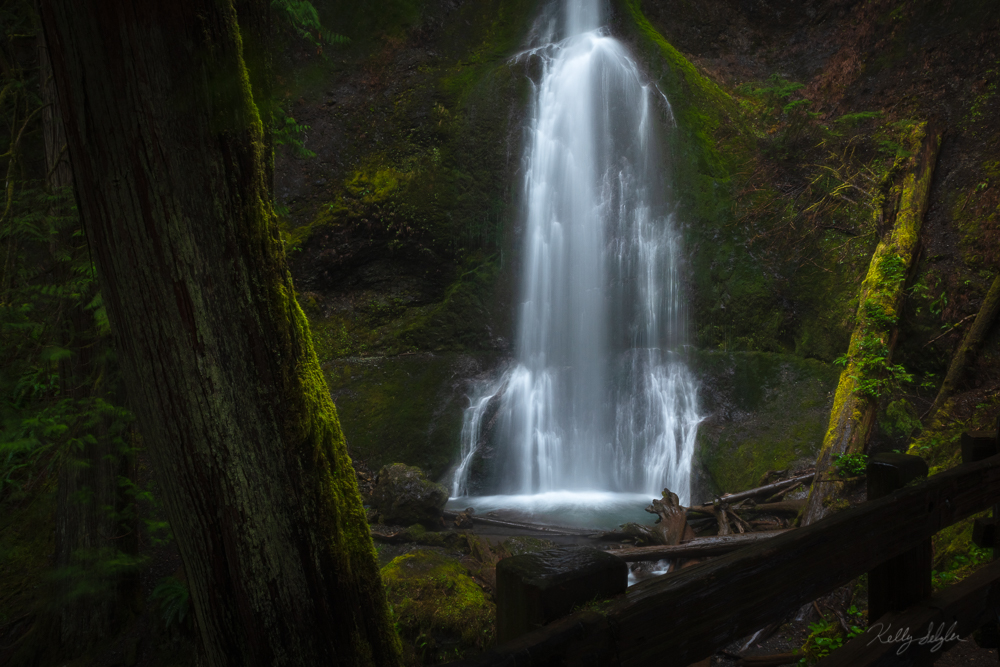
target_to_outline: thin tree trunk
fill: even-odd
[[[42,16],[63,109],[80,206],[128,388],[184,564],[206,665],[396,665],[399,651],[355,479],[334,406],[314,352],[307,322],[296,302],[268,197],[263,131],[246,74],[233,4],[215,0],[42,0]]]
[[[809,525],[829,514],[828,502],[837,494],[842,484],[828,480],[833,476],[833,456],[863,452],[867,444],[876,415],[877,398],[865,393],[863,383],[874,378],[866,377],[860,360],[868,353],[864,348],[865,341],[877,340],[888,349],[886,365],[890,363],[898,331],[894,324],[902,310],[906,277],[914,264],[919,242],[919,233],[928,204],[931,183],[942,136],[940,131],[921,124],[916,126],[909,142],[914,152],[910,167],[904,177],[892,231],[877,246],[861,289],[856,326],[851,338],[847,365],[840,377],[828,428],[817,459],[815,477],[807,503],[801,518],[801,525]]]
[[[47,184],[51,190],[73,186],[72,171],[68,155],[64,128],[43,29],[38,31],[38,53],[40,90],[43,104],[42,115],[43,140],[45,152],[45,161],[47,173]]]
[[[127,473],[127,457],[110,440],[103,419],[93,431],[98,441],[68,450],[59,470],[55,543],[55,564],[58,586],[58,638],[60,655],[81,656],[91,645],[109,637],[127,605],[124,599],[130,590],[131,577],[107,570],[105,564],[122,552],[135,554],[135,535],[123,534],[117,512],[123,508],[118,479]],[[96,334],[93,316],[79,304],[63,316],[61,346],[73,352],[72,356],[59,364],[59,371],[63,397],[75,400],[91,398],[96,388],[100,349],[104,344]],[[73,187],[73,174],[68,155],[62,117],[43,30],[38,31],[38,55],[47,189],[53,193]],[[57,254],[73,253],[75,228],[67,228],[56,238]],[[54,257],[61,283],[72,279],[68,266]],[[67,216],[68,210],[53,208],[49,215]]]
[[[1000,311],[1000,274],[994,280],[971,327],[964,337],[953,356],[948,372],[931,407],[926,415],[932,420],[938,411],[954,391],[960,382],[968,366],[978,353],[979,348]]]

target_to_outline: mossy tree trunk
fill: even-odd
[[[245,69],[235,11],[228,0],[42,0],[41,10],[65,123],[80,208],[130,396],[186,570],[206,665],[396,665],[399,652],[352,467],[303,313],[296,303],[268,196],[264,134]],[[268,11],[262,0],[253,11]]]
[[[855,328],[850,341],[846,366],[840,377],[828,428],[817,459],[815,478],[800,523],[807,526],[829,514],[828,504],[842,486],[834,477],[833,456],[864,452],[875,418],[879,397],[895,388],[905,372],[891,364],[892,353],[896,342],[898,317],[903,303],[906,279],[916,259],[920,230],[927,208],[934,169],[942,138],[941,132],[921,123],[910,126],[906,144],[912,154],[903,177],[891,232],[877,246],[861,288]]]

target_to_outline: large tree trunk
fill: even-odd
[[[942,137],[941,130],[918,123],[907,140],[907,146],[914,154],[904,176],[892,230],[877,246],[861,289],[857,314],[857,323],[850,342],[847,365],[840,377],[828,428],[817,459],[815,476],[806,507],[801,518],[801,525],[809,525],[829,514],[828,502],[839,492],[841,484],[833,480],[833,456],[864,451],[874,424],[878,396],[871,396],[864,383],[878,380],[877,371],[865,368],[862,361],[870,353],[865,346],[876,340],[887,349],[886,366],[890,363],[897,336],[896,322],[902,309],[906,278],[915,261],[923,219],[927,209],[933,173]]]
[[[151,457],[188,579],[207,665],[397,664],[399,652],[355,479],[334,408],[313,348],[306,319],[297,305],[269,203],[262,126],[251,96],[233,5],[225,0],[42,0],[41,12],[62,107],[81,211],[134,409]]]

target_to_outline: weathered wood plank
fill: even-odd
[[[943,528],[1000,501],[1000,455],[980,462],[965,464],[861,506],[845,510],[807,526],[720,557],[637,585],[601,608],[605,625],[574,615],[520,638],[517,645],[503,645],[467,665],[578,665],[587,664],[656,665],[684,667],[711,654],[718,647],[747,634],[846,583],[884,561],[915,546]],[[579,653],[582,631],[587,636],[587,652]],[[557,660],[560,655],[577,657]]]
[[[1000,610],[1000,562],[994,562],[964,580],[937,593],[904,611],[885,614],[872,624],[868,632],[853,639],[840,649],[818,663],[818,667],[896,667],[930,665],[955,644],[958,638],[964,639]],[[904,640],[908,635],[913,641],[908,643]],[[951,636],[953,640],[943,641]]]

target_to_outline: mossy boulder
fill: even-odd
[[[415,524],[420,524],[427,528],[435,529],[441,527],[442,510],[448,498],[448,493],[444,486],[428,480],[419,468],[402,464],[393,464],[382,468],[378,475],[378,480],[372,498],[372,504],[379,511],[381,521],[388,524],[409,526]]]
[[[494,643],[496,611],[495,605],[459,562],[436,551],[418,550],[397,557],[382,569],[382,577],[404,646],[407,662],[411,664],[434,664],[459,658],[483,651]]]

